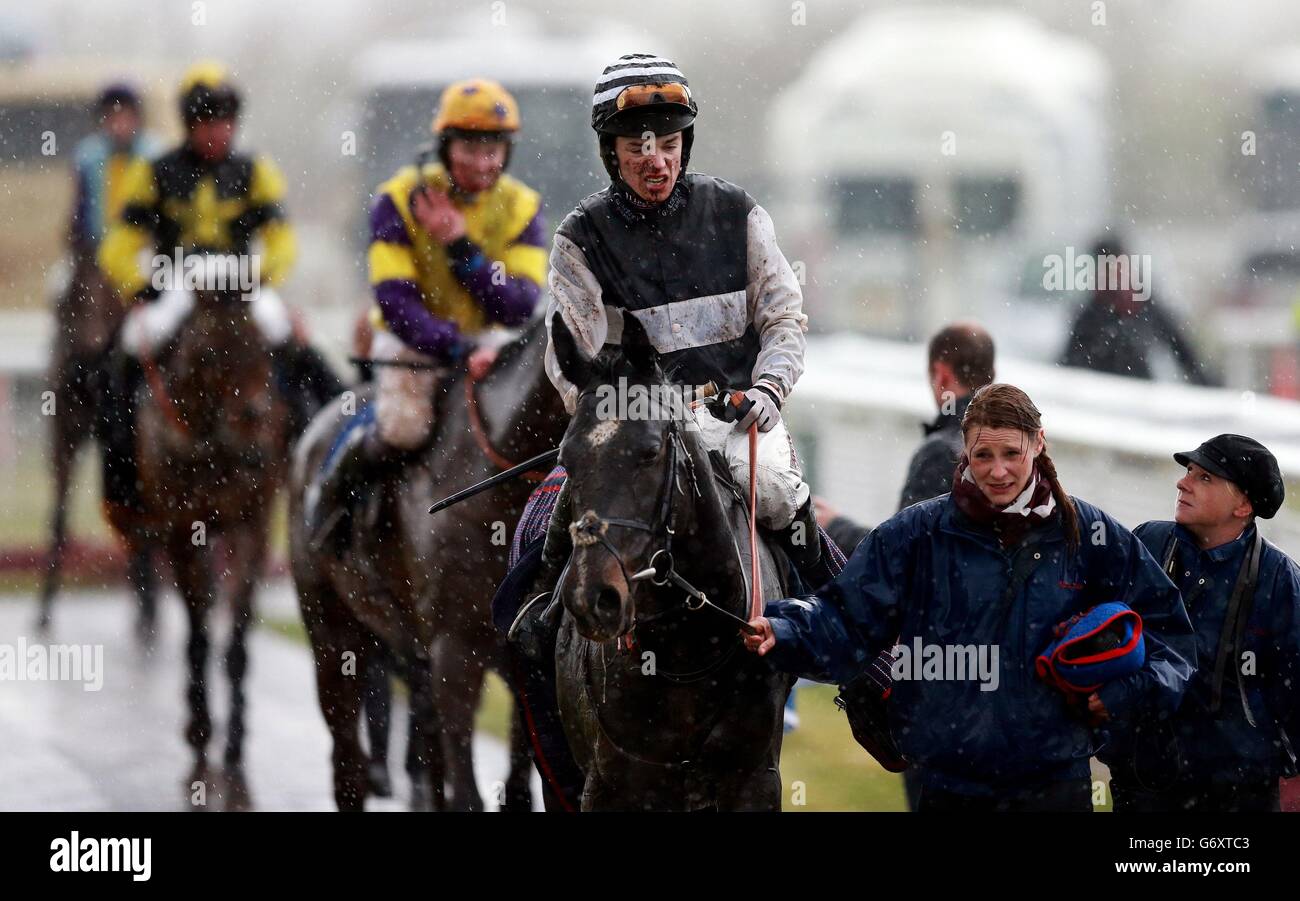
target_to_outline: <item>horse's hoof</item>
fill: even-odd
[[[376,797],[383,798],[391,798],[393,793],[391,779],[386,764],[379,762],[369,764],[368,775],[370,793]]]
[[[205,759],[200,759],[195,762],[183,787],[186,808],[191,810],[200,811],[206,810],[213,795],[215,788]]]
[[[499,812],[508,813],[525,813],[532,812],[532,801],[531,792],[527,790],[520,791],[507,791]]]
[[[253,809],[250,791],[241,765],[237,764],[233,766],[227,766],[224,772],[224,790],[225,810],[232,812],[241,812]]]
[[[424,780],[418,780],[412,783],[410,798],[410,810],[414,812],[433,812],[433,800],[431,786]]]

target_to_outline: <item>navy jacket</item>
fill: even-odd
[[[1051,643],[1053,626],[1098,603],[1120,599],[1143,616],[1148,655],[1143,670],[1101,688],[1100,698],[1114,717],[1148,703],[1172,713],[1179,703],[1194,666],[1194,638],[1179,593],[1146,548],[1127,529],[1093,505],[1076,500],[1081,536],[1079,552],[1069,556],[1059,515],[1031,533],[1011,554],[1002,550],[992,532],[966,518],[947,494],[906,508],[876,528],[856,550],[842,574],[817,595],[771,602],[766,609],[778,641],[769,656],[778,667],[820,681],[848,683],[879,651],[897,639],[901,645],[972,645],[998,649],[997,688],[983,691],[979,680],[898,679],[889,709],[894,737],[927,786],[974,795],[992,795],[1006,788],[1088,777],[1088,760],[1098,744],[1087,724],[1067,707],[1063,694],[1035,678],[1034,658]],[[1027,580],[1006,606],[1003,601],[1016,554],[1041,554]]]
[[[1161,785],[1173,780],[1244,782],[1273,780],[1280,776],[1286,759],[1277,727],[1281,726],[1293,742],[1300,735],[1300,703],[1300,567],[1279,549],[1264,543],[1253,604],[1245,635],[1245,651],[1254,656],[1245,682],[1255,728],[1246,719],[1233,673],[1225,680],[1218,716],[1209,711],[1215,660],[1226,610],[1241,563],[1254,540],[1255,526],[1251,526],[1236,540],[1209,550],[1199,550],[1195,538],[1183,527],[1167,521],[1143,523],[1134,532],[1158,561],[1164,561],[1170,540],[1177,542],[1173,576],[1182,591],[1195,632],[1199,665],[1173,721],[1178,751],[1177,760],[1167,757],[1157,759],[1168,766],[1163,773],[1153,773]],[[1126,759],[1110,760],[1105,752],[1101,756],[1119,774],[1125,772]]]

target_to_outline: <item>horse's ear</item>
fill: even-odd
[[[639,318],[626,309],[623,314],[623,326],[621,340],[622,351],[624,356],[636,371],[649,374],[656,371],[657,355]]]
[[[558,310],[550,319],[550,330],[551,340],[561,372],[567,380],[581,390],[590,382],[592,373],[591,366],[578,349],[576,342]]]

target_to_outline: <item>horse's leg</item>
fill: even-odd
[[[195,770],[192,782],[206,779],[206,747],[211,735],[211,723],[206,686],[206,669],[209,650],[208,618],[213,596],[206,549],[191,545],[188,530],[169,541],[169,551],[177,584],[188,614],[190,632],[187,646],[188,674],[187,698],[190,716],[185,735],[195,754]]]
[[[147,641],[152,640],[155,633],[157,602],[157,572],[155,568],[153,555],[148,542],[141,541],[132,543],[128,549],[127,576],[128,582],[138,601],[138,612],[137,629],[140,636]]]
[[[57,411],[52,424],[52,452],[54,475],[54,501],[50,525],[51,533],[50,550],[39,605],[38,629],[46,629],[51,625],[53,599],[58,590],[66,544],[66,526],[68,495],[73,467],[84,430],[76,428],[75,418],[67,398],[68,391],[64,391],[65,409],[61,417]],[[60,373],[58,384],[66,387],[67,379]]]
[[[300,604],[312,647],[316,672],[319,704],[332,738],[332,761],[335,803],[340,811],[362,811],[367,794],[366,757],[361,744],[359,730],[367,649],[373,640],[363,634],[332,587],[322,582],[309,585],[298,584]]]
[[[434,690],[434,668],[427,654],[409,654],[411,661],[405,668],[405,680],[410,691],[410,708],[408,720],[408,742],[406,760],[406,769],[412,785],[411,806],[412,810],[443,810],[448,806],[445,792],[446,772],[444,748],[441,740],[442,724]]]
[[[382,798],[391,797],[392,792],[388,766],[388,757],[390,734],[392,689],[388,656],[385,649],[376,648],[366,666],[365,707],[369,758],[368,775],[371,792]]]
[[[502,665],[498,667],[498,671],[511,690],[512,710],[510,737],[510,769],[506,780],[504,800],[502,806],[502,812],[532,812],[532,799],[530,782],[533,765],[533,749],[521,699],[508,668],[508,659],[503,651],[501,655]]]
[[[435,637],[432,656],[434,703],[443,727],[439,737],[447,769],[447,783],[449,787],[448,809],[478,811],[483,810],[483,803],[478,791],[474,772],[472,743],[473,721],[480,697],[485,666],[483,649],[456,632],[453,628]]]
[[[265,556],[267,529],[266,522],[253,522],[230,533],[227,558],[231,573],[231,600],[233,619],[231,634],[225,657],[225,664],[231,692],[231,705],[223,764],[237,775],[241,769],[245,719],[245,703],[244,680],[247,670],[247,634],[253,618],[253,603],[256,584],[262,573]]]

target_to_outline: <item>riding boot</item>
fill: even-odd
[[[791,561],[809,590],[814,590],[834,578],[823,557],[820,535],[810,496],[797,511],[790,525],[783,529],[771,532]]]
[[[350,430],[344,445],[327,458],[325,470],[307,487],[304,499],[304,518],[310,545],[315,550],[320,550],[332,534],[346,535],[348,530],[339,528],[360,508],[370,486],[378,483],[385,471],[407,457],[407,453],[385,443],[378,435],[375,427],[371,425]]]
[[[143,511],[143,502],[138,481],[136,453],[134,404],[136,391],[143,380],[143,369],[137,361],[119,348],[106,355],[100,383],[101,392],[97,413],[97,435],[101,448],[104,501],[109,505],[137,513]]]
[[[343,391],[344,385],[318,351],[310,345],[291,339],[271,351],[273,373],[282,395],[290,407],[290,432],[294,437],[302,433],[318,410]]]
[[[508,633],[508,639],[517,644],[523,654],[535,662],[548,662],[553,652],[562,614],[562,606],[554,591],[573,550],[569,526],[572,517],[569,508],[568,479],[558,494],[544,540],[541,564],[533,583],[533,598],[521,608]]]

